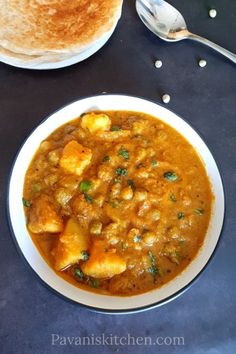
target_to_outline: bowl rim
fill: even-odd
[[[224,180],[220,171],[218,162],[217,162],[203,136],[194,125],[171,109],[167,108],[164,104],[158,102],[152,99],[137,95],[137,96],[121,93],[109,93],[105,92],[100,94],[86,96],[82,96],[61,106],[57,109],[46,115],[26,136],[18,148],[12,160],[11,165],[7,179],[7,195],[5,203],[5,209],[7,218],[7,222],[11,237],[18,253],[28,267],[44,286],[61,298],[71,303],[84,307],[93,312],[105,314],[115,314],[113,315],[132,314],[142,312],[156,308],[166,304],[180,296],[192,286],[200,277],[213,259],[219,246],[225,225],[225,220],[227,205]],[[172,113],[182,120],[196,132],[207,147],[215,163],[219,173],[220,180],[222,185],[223,199],[224,203],[222,223],[217,242],[213,250],[212,250],[209,258],[205,264],[195,277],[179,290],[167,297],[163,299],[146,305],[133,308],[109,309],[93,306],[76,301],[61,293],[55,289],[38,275],[36,271],[32,268],[20,247],[17,241],[17,238],[13,229],[12,221],[10,215],[10,201],[9,196],[11,179],[16,162],[21,151],[25,143],[28,139],[37,129],[40,126],[53,115],[72,104],[87,99],[98,98],[102,96],[121,96],[131,98],[135,98],[147,101],[163,108]],[[146,293],[140,294],[145,296]]]

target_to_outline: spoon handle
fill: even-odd
[[[191,39],[206,45],[217,51],[229,59],[236,64],[236,55],[233,53],[214,43],[209,40],[194,34],[189,32],[188,36],[186,37],[189,39]]]

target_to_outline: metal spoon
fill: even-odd
[[[162,39],[170,42],[179,41],[185,39],[191,39],[204,44],[214,49],[235,63],[236,63],[236,55],[216,44],[204,38],[194,34],[188,31],[185,20],[179,11],[167,2],[163,0],[136,0],[136,9],[138,14],[140,18],[143,22],[151,31]]]

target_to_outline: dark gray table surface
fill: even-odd
[[[236,284],[235,280],[236,254],[236,200],[235,196],[236,172],[236,66],[220,55],[199,44],[186,41],[172,44],[161,41],[146,29],[136,15],[133,0],[125,0],[122,18],[114,34],[104,48],[87,60],[71,67],[53,71],[30,71],[18,69],[0,63],[0,181],[1,185],[0,206],[1,231],[0,240],[0,353],[7,353],[145,353],[182,353],[201,354],[236,353]],[[219,166],[225,186],[227,208],[224,228],[220,244],[214,258],[195,284],[179,298],[164,306],[142,313],[121,316],[98,314],[59,298],[41,284],[16,251],[7,224],[5,208],[8,175],[14,155],[25,137],[44,117],[66,103],[87,95],[97,94],[104,91],[110,93],[122,93],[141,96],[160,102],[162,93],[170,93],[171,101],[168,106],[188,121],[203,135]],[[186,17],[192,31],[205,36],[232,51],[236,52],[236,2],[232,0],[174,0],[170,2],[178,7]],[[74,337],[101,335],[127,336],[128,332],[131,336],[170,337],[184,337],[184,345],[162,345],[158,346],[130,345],[106,345],[100,346],[52,345],[52,334]],[[208,8],[213,5],[218,11],[218,16],[214,19],[208,18]],[[159,70],[155,69],[154,62],[158,57],[163,61],[163,67]],[[198,67],[199,58],[207,59],[208,64],[204,69]]]

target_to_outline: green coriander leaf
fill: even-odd
[[[156,266],[152,265],[151,266],[149,269],[150,274],[151,273],[153,277],[156,277],[158,273],[158,268]]]
[[[158,162],[156,160],[152,160],[151,163],[153,167],[157,167],[158,166]]]
[[[82,251],[81,252],[82,260],[85,261],[87,261],[89,259],[89,255],[88,251],[84,250]]]
[[[97,279],[89,279],[89,285],[93,287],[94,288],[98,288],[100,284],[99,280]]]
[[[184,218],[185,216],[186,215],[182,212],[179,212],[177,215],[177,216],[179,220]]]
[[[126,160],[130,159],[129,158],[129,152],[123,147],[121,147],[119,151],[119,156],[121,156]]]
[[[150,257],[151,264],[155,264],[155,257],[151,251],[148,251],[149,259]]]
[[[115,172],[116,172],[116,175],[119,176],[126,176],[127,174],[127,169],[126,168],[118,167]]]
[[[104,155],[103,162],[106,162],[110,160],[110,158],[107,154],[105,157]]]
[[[141,235],[135,235],[133,238],[134,243],[137,243],[141,241],[142,237]]]
[[[111,128],[111,131],[117,131],[121,130],[121,127],[117,125],[113,125]]]
[[[80,191],[84,193],[89,191],[92,186],[92,183],[91,182],[87,180],[83,180],[83,182],[82,180],[79,186]]]
[[[163,176],[164,176],[165,179],[172,182],[177,180],[178,179],[178,175],[174,172],[170,171],[166,172],[165,172]]]
[[[22,200],[24,207],[28,207],[26,208],[30,207],[31,204],[30,201],[24,198],[22,198]]]
[[[84,197],[87,202],[89,203],[93,203],[93,199],[92,196],[91,196],[88,194],[84,193]]]
[[[155,277],[156,277],[158,273],[158,269],[156,265],[156,258],[150,250],[148,253],[150,259],[151,265],[149,269],[149,271],[155,279]]]
[[[74,274],[77,276],[81,279],[85,278],[84,277],[84,275],[82,271],[78,268],[77,267],[74,271]]]
[[[169,198],[172,202],[176,202],[177,200],[174,194],[170,194]]]

